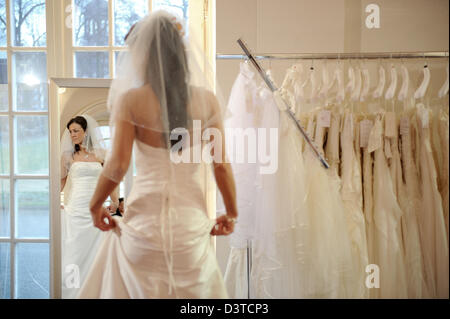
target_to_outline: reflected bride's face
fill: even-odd
[[[85,132],[81,126],[77,123],[72,123],[69,127],[69,131],[71,139],[74,144],[81,144],[83,141],[85,134]]]

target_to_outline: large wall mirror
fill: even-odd
[[[103,236],[101,231],[93,227],[89,210],[89,203],[102,167],[103,158],[98,158],[94,156],[78,157],[70,153],[71,157],[70,161],[64,158],[63,151],[69,145],[73,150],[78,139],[88,135],[89,129],[95,129],[96,137],[103,145],[108,146],[110,137],[109,122],[109,113],[107,109],[107,101],[109,88],[111,80],[103,79],[72,79],[52,78],[50,86],[50,97],[53,101],[53,107],[50,111],[51,125],[51,147],[52,197],[52,235],[56,253],[52,264],[55,272],[54,281],[54,288],[57,295],[62,298],[75,298],[79,289],[83,283]],[[125,189],[131,188],[126,177],[117,190],[117,197],[125,197]],[[79,121],[75,121],[67,128],[68,123],[73,119],[81,116],[88,121],[84,124]]]

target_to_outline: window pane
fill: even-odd
[[[118,65],[120,54],[123,51],[114,51],[114,72],[113,77],[116,77],[118,69]]]
[[[187,21],[188,17],[188,6],[189,0],[153,0],[152,3],[152,10],[162,9],[177,15]]]
[[[10,170],[9,161],[9,155],[10,157],[9,148],[9,120],[7,116],[0,116],[0,175],[5,175],[9,174],[9,168]]]
[[[7,66],[8,68],[7,59],[7,53],[4,51],[0,51],[0,111],[8,111],[8,81]],[[0,32],[2,32],[1,28],[0,27]],[[1,26],[1,21],[0,24]]]
[[[10,195],[10,185],[9,180],[4,179],[0,179],[0,237],[10,237],[10,207],[9,203]],[[0,295],[1,293],[1,287],[0,289]]]
[[[6,299],[10,298],[10,243],[0,243],[0,299]]]
[[[148,0],[114,0],[114,45],[119,46],[124,46],[124,38],[133,24],[146,15],[148,11]]]
[[[82,78],[109,78],[109,52],[75,52],[75,76]]]
[[[45,0],[13,0],[14,4],[12,7],[13,12],[12,16],[13,20],[13,26],[11,30],[11,35],[15,46],[39,47],[46,46],[46,25]]]
[[[16,110],[21,111],[47,111],[48,107],[47,63],[45,52],[17,52],[13,55],[15,75],[15,85],[14,87],[15,105]]]
[[[48,116],[16,116],[15,134],[16,140],[15,142],[17,146],[15,154],[15,161],[16,165],[15,169],[17,174],[37,174],[48,175],[49,170],[48,149]]]
[[[48,180],[18,180],[15,185],[16,203],[16,238],[49,238],[49,184]]]
[[[74,46],[107,46],[108,44],[109,29],[108,8],[108,0],[74,0],[73,23],[73,40]]]
[[[26,298],[49,298],[49,279],[50,275],[49,266],[49,244],[45,243],[19,243],[16,247],[16,286],[15,288],[16,296],[14,297],[23,299]]]
[[[7,45],[6,28],[6,0],[0,0],[0,46],[5,46]]]

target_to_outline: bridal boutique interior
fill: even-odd
[[[449,298],[448,159],[449,3],[445,0],[320,0],[138,0],[0,0],[0,272],[0,298],[74,298],[74,292],[66,289],[76,274],[63,256],[75,256],[68,243],[67,200],[68,186],[61,192],[60,142],[69,120],[77,115],[88,115],[96,121],[104,143],[109,141],[108,93],[119,53],[125,50],[123,38],[132,24],[149,12],[163,8],[186,19],[187,36],[199,38],[205,56],[214,68],[217,93],[226,105],[227,113],[224,123],[227,128],[276,129],[276,170],[270,174],[260,174],[267,162],[232,163],[236,186],[239,217],[233,234],[212,239],[229,298],[356,298],[360,299],[421,298]],[[211,171],[205,171],[204,188],[208,217],[212,219],[224,213],[224,207]],[[269,80],[278,89],[274,94],[238,43],[242,39]],[[126,199],[133,183],[134,167],[130,167],[118,190],[119,196]],[[299,128],[298,123],[326,163],[329,169],[324,168]]]

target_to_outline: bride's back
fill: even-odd
[[[162,148],[167,149],[166,142],[166,137],[163,132],[165,132],[162,120],[163,117],[159,101],[156,95],[149,84],[131,90],[124,96],[124,101],[127,105],[126,109],[128,114],[124,117],[129,117],[130,121],[135,124],[135,132],[136,140],[155,148]],[[201,121],[201,133],[208,127],[213,126],[210,120],[219,112],[216,99],[213,93],[202,88],[196,87],[190,87],[190,99],[187,104],[186,109],[189,119],[186,128],[189,133],[190,145],[194,145],[192,130],[194,120]],[[169,119],[176,114],[168,114]]]

